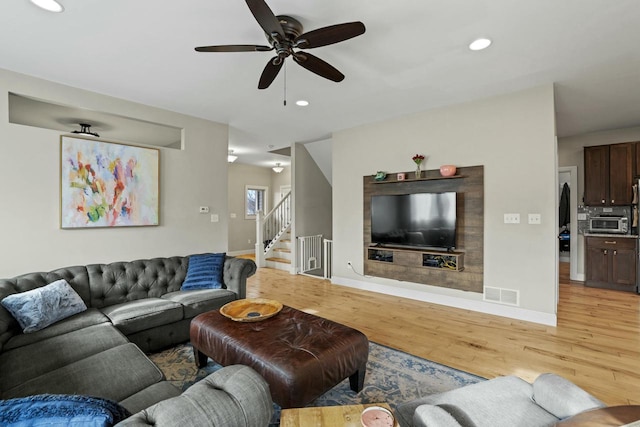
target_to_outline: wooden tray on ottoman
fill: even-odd
[[[269,299],[259,299],[244,299],[233,301],[220,308],[220,313],[224,316],[238,322],[254,322],[263,320],[272,317],[281,311],[283,306],[280,302]]]

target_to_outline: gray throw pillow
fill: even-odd
[[[0,303],[11,313],[25,333],[36,332],[56,322],[86,310],[86,306],[81,298],[65,280],[61,279],[45,286],[24,292],[7,296]]]

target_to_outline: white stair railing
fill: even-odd
[[[291,192],[288,192],[282,199],[268,214],[264,215],[260,211],[256,216],[256,238],[255,253],[256,263],[258,267],[263,267],[267,264],[265,260],[268,253],[271,249],[281,238],[284,233],[289,227],[291,223]]]

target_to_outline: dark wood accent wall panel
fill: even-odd
[[[374,181],[374,176],[363,177],[364,199],[364,246],[363,250],[364,262],[364,271],[367,275],[479,293],[483,292],[484,203],[484,166],[473,166],[458,168],[455,178],[441,178],[438,170],[428,170],[423,172],[423,179],[419,180],[412,179],[414,172],[407,172],[408,180],[396,181],[396,173],[389,174],[386,180],[381,182]],[[391,262],[369,260],[367,250],[371,245],[371,195],[384,195],[457,191],[457,237],[456,252],[464,252],[464,271],[455,271],[425,268],[419,263],[415,266],[395,265]]]

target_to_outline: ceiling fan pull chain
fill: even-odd
[[[286,87],[287,81],[287,70],[286,61],[283,66],[284,68],[284,95],[283,104],[286,108],[287,103],[286,98],[287,100],[287,85]]]

